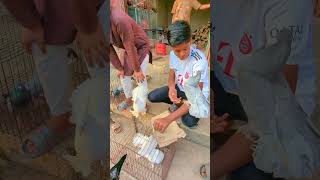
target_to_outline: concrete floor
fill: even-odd
[[[2,160],[0,160],[0,166],[1,170],[0,175],[0,180],[61,180],[60,178],[48,175],[45,173],[31,169],[22,165],[16,163],[12,163]]]
[[[209,162],[210,158],[209,148],[196,144],[186,140],[182,140],[178,142],[177,147],[176,153],[174,158],[168,175],[168,179],[166,180],[176,180],[180,179],[187,180],[202,180],[199,174],[199,169],[201,165]]]

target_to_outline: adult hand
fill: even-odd
[[[124,77],[124,70],[117,70],[117,76],[118,78],[123,77]]]
[[[155,120],[153,125],[155,130],[160,132],[163,133],[167,128],[171,122],[167,119],[165,118],[159,118],[161,119],[157,119]]]
[[[22,28],[21,37],[21,42],[23,49],[25,49],[26,50],[28,54],[32,54],[32,44],[34,43],[40,48],[43,53],[46,53],[46,45],[44,35],[44,31],[42,26],[38,26],[40,27],[31,28],[33,29]]]
[[[223,116],[219,116],[219,117],[215,115],[213,116],[213,120],[211,120],[211,133],[221,133],[225,131],[225,130],[229,124],[227,121],[228,117],[229,119],[229,114],[225,113]]]
[[[177,97],[177,92],[175,88],[169,88],[169,94],[168,95],[172,103],[173,102],[175,104],[179,104],[181,101],[181,99]]]
[[[107,51],[108,53],[108,47],[106,43],[106,38],[103,32],[102,27],[100,23],[99,22],[96,29],[97,30],[92,33],[89,34],[85,33],[79,31],[77,34],[76,40],[79,47],[82,51],[89,66],[91,67],[95,64],[100,66],[99,67],[103,68],[107,62],[108,56]]]
[[[140,71],[138,72],[134,72],[134,76],[137,82],[142,83],[143,82],[145,78],[144,74]]]

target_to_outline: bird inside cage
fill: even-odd
[[[20,81],[14,85],[14,86],[10,92],[6,95],[4,95],[9,110],[11,111],[14,109],[20,109],[25,107],[32,102],[32,98],[34,97],[38,97],[40,96],[42,92],[42,88],[41,83],[39,79],[38,74],[34,72],[32,77],[26,82],[24,82],[24,83]]]

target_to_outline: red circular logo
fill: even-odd
[[[189,74],[190,73],[186,72],[185,77],[185,79],[188,79],[189,78]]]
[[[252,43],[247,33],[244,33],[244,34],[240,41],[239,45],[239,49],[242,54],[249,54],[252,50],[253,46],[252,48]]]

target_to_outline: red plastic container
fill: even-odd
[[[155,46],[156,53],[164,56],[166,55],[166,45],[162,43],[156,43]]]

